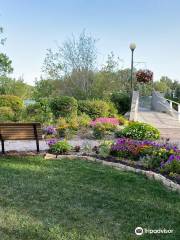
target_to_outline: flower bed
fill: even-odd
[[[142,169],[151,170],[162,174],[180,183],[180,151],[177,146],[173,145],[168,142],[157,142],[144,140],[144,141],[125,138],[120,138],[115,141],[101,141],[100,145],[94,147],[90,149],[90,146],[89,148],[81,146],[70,147],[66,141],[60,141],[53,139],[48,142],[50,147],[50,152],[56,154],[64,154],[62,153],[71,154],[76,154],[86,156],[93,156],[107,161],[114,162],[119,162],[131,166]]]

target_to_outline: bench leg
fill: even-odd
[[[40,150],[39,149],[39,142],[37,130],[35,123],[33,126],[35,139],[36,141],[37,152],[38,154]]]
[[[38,154],[40,150],[39,149],[39,141],[40,140],[36,139],[36,145]]]
[[[5,140],[1,140],[2,150],[2,154],[5,154],[4,141]]]

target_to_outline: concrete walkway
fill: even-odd
[[[36,143],[35,141],[31,141],[27,140],[28,141],[22,140],[24,141],[5,141],[5,151],[20,151],[25,152],[32,151],[36,151]],[[79,146],[87,148],[91,148],[95,146],[100,144],[101,141],[96,140],[80,139],[75,139],[73,140],[69,140],[68,142],[73,146],[79,145]],[[45,140],[41,140],[43,141],[40,141],[40,150],[43,151],[48,150],[49,148],[47,143]]]
[[[161,137],[168,138],[170,138],[171,142],[178,142],[180,145],[180,123],[177,118],[174,117],[166,113],[159,112],[153,111],[147,108],[139,108],[137,116],[137,121],[144,122],[150,124],[158,129],[159,129],[160,133],[161,133]]]

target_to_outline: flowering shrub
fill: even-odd
[[[167,161],[163,162],[161,162],[161,172],[165,172],[170,174],[171,173],[175,173],[180,174],[180,158],[180,153],[178,153],[179,155],[175,155],[175,154],[170,155]]]
[[[43,131],[46,135],[56,135],[57,133],[56,129],[54,129],[56,128],[52,126],[48,126],[44,128]]]
[[[119,125],[119,120],[116,118],[106,118],[100,117],[102,118],[97,118],[94,120],[90,122],[91,127],[92,126],[94,126],[98,123],[105,124],[110,124],[115,126]]]
[[[160,134],[158,130],[159,129],[157,129],[150,125],[145,123],[136,122],[132,122],[122,130],[116,133],[117,137],[126,137],[139,140],[156,140],[160,138]]]
[[[111,147],[111,154],[119,157],[123,157],[132,158],[137,160],[139,155],[140,151],[147,146],[148,146],[148,142],[134,140],[126,138],[119,138]]]
[[[104,137],[105,137],[105,135],[116,130],[116,129],[119,124],[119,123],[118,119],[114,118],[97,118],[96,120],[92,121],[91,120],[90,126],[94,127],[93,128],[93,134],[95,137],[96,138],[100,139]]]
[[[140,70],[136,72],[136,76],[137,82],[142,83],[148,83],[152,81],[153,79],[153,72],[149,70]]]

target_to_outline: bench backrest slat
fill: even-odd
[[[42,139],[42,133],[41,124],[39,123],[0,123],[0,137],[4,140],[34,140],[36,139],[36,135],[34,129],[34,125],[37,131],[37,135],[38,139]]]

